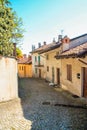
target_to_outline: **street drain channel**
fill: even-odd
[[[50,102],[44,102],[41,104],[46,105],[50,105]]]
[[[42,105],[46,105],[57,106],[66,107],[70,108],[68,107],[74,108],[78,108],[87,109],[87,106],[85,105],[80,105],[82,106],[78,105],[73,105],[69,104],[71,105],[67,104],[62,104],[56,103],[52,104],[51,102],[43,102]]]

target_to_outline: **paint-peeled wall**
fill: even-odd
[[[4,57],[0,56],[0,102],[5,101],[7,101],[18,97],[18,85],[17,70],[17,63],[16,59],[7,57]]]

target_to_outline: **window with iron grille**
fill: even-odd
[[[67,64],[67,80],[72,81],[72,66],[69,64]]]

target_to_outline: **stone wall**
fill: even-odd
[[[4,57],[0,56],[0,102],[5,101],[7,101],[18,97],[18,86],[17,71],[17,63],[16,59],[7,57]]]

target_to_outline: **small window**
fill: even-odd
[[[47,61],[49,59],[49,55],[47,53],[46,58]]]
[[[67,80],[72,81],[72,66],[68,64],[67,67]]]
[[[55,55],[59,55],[59,51],[55,53],[57,54]]]
[[[35,68],[35,73],[37,73],[37,68]]]
[[[49,66],[47,66],[47,72],[49,72]]]

